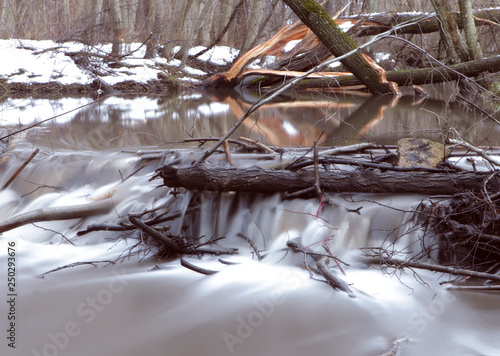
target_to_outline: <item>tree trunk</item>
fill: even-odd
[[[102,27],[103,23],[103,0],[87,0],[85,3],[85,9],[86,7],[85,15],[91,19],[87,25],[84,32],[88,37],[84,39],[91,43],[102,41],[102,34],[99,33]]]
[[[62,3],[63,3],[60,12],[61,15],[59,21],[63,22],[62,23],[62,28],[59,28],[58,32],[57,33],[58,37],[62,37],[70,27],[70,23],[72,18],[71,13],[71,7],[69,1],[70,0],[63,0]]]
[[[437,194],[453,194],[465,191],[478,191],[482,189],[484,180],[491,176],[491,173],[457,172],[447,172],[439,173],[424,171],[393,171],[360,168],[352,170],[333,170],[329,172],[320,172],[320,188],[327,192],[355,192],[378,193],[408,193],[432,195]],[[267,193],[294,192],[313,187],[315,179],[313,170],[302,169],[297,171],[265,169],[256,166],[245,168],[227,168],[203,164],[199,164],[182,168],[178,168],[168,165],[159,168],[160,175],[164,180],[164,185],[171,187],[183,187],[189,190],[216,191],[234,191],[254,193]],[[500,183],[500,178],[495,177],[490,180],[490,184]]]
[[[325,45],[333,55],[338,57],[354,50],[358,47],[353,40],[345,33],[341,30],[329,14],[324,11],[314,0],[283,0],[301,20],[305,24],[308,26]],[[387,82],[381,73],[358,51],[340,62],[351,72],[373,93],[386,94],[398,94],[397,87],[391,83]]]
[[[461,75],[468,77],[474,77],[486,72],[496,73],[500,71],[500,55],[491,57],[448,66],[432,67],[387,72],[387,79],[402,86],[430,84],[456,80],[461,78]],[[313,76],[305,78],[295,85],[296,88],[304,88],[341,87],[345,88],[349,87],[353,88],[362,84],[354,75],[347,73],[343,75],[328,75],[328,73],[322,73],[313,77]],[[275,85],[283,82],[283,79],[293,77],[294,72],[278,71],[254,70],[249,70],[242,73],[237,81],[244,82],[245,77],[255,77],[245,85],[251,87],[261,86],[262,87]],[[297,76],[304,73],[298,72]]]
[[[112,50],[110,55],[113,57],[117,57],[121,55],[121,47],[122,41],[121,36],[123,31],[120,10],[120,4],[119,0],[108,0],[109,11],[112,29],[113,33],[112,44]]]
[[[430,0],[435,10],[440,22],[441,22],[440,29],[441,38],[445,45],[448,58],[451,60],[451,63],[458,63],[462,61],[467,61],[468,59],[467,51],[465,50],[465,46],[461,38],[449,4],[447,0]]]
[[[417,21],[424,16],[420,13],[377,13],[346,18],[338,18],[336,22],[340,23],[348,21],[364,21],[360,26],[353,30],[356,36],[369,36],[379,34],[388,30],[395,26],[405,22],[417,22],[397,30],[397,34],[421,34],[437,32],[440,28],[440,24],[439,19],[435,16],[426,19],[422,21]],[[500,21],[500,9],[493,9],[485,9],[473,10],[472,15],[476,26],[499,23]],[[459,28],[464,28],[464,23],[461,14],[456,12],[452,12],[453,17]]]
[[[464,32],[469,51],[469,55],[472,60],[479,59],[483,57],[481,46],[479,42],[477,31],[474,23],[474,19],[470,0],[458,0],[459,3]]]
[[[3,26],[0,26],[0,37],[3,38],[7,38],[11,37],[6,28],[9,28],[9,24],[10,25],[7,21],[8,17],[9,19],[8,13],[7,0],[0,0],[0,22]]]

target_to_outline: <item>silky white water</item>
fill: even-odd
[[[332,196],[337,206],[328,206],[316,217],[319,203],[316,199],[281,201],[278,196],[237,196],[231,193],[220,195],[210,193],[200,194],[201,213],[183,231],[192,235],[211,237],[227,236],[220,246],[239,248],[240,255],[221,257],[241,264],[221,265],[216,257],[188,258],[193,264],[220,271],[213,276],[204,276],[181,267],[178,260],[162,261],[144,253],[126,258],[130,246],[138,241],[134,238],[120,239],[116,232],[95,232],[79,237],[74,235],[92,222],[113,223],[121,216],[156,206],[173,198],[167,187],[158,187],[162,180],[148,181],[154,173],[154,163],[123,182],[123,178],[140,166],[140,158],[133,154],[114,152],[53,152],[43,148],[39,155],[7,189],[0,193],[2,220],[38,208],[79,204],[101,198],[111,191],[115,206],[112,212],[83,220],[40,222],[3,233],[0,242],[3,294],[6,301],[8,244],[15,242],[16,260],[15,349],[9,347],[7,338],[9,306],[5,301],[0,310],[3,328],[2,354],[37,355],[293,355],[378,355],[388,350],[393,340],[407,338],[401,345],[401,355],[497,355],[499,351],[498,331],[500,316],[496,294],[449,291],[438,281],[447,281],[448,277],[425,271],[385,271],[356,262],[359,247],[388,245],[404,232],[408,215],[401,212],[417,205],[422,196],[374,196],[364,195]],[[317,244],[326,238],[333,253],[350,263],[343,277],[357,295],[354,299],[310,277],[302,265],[303,257],[283,250],[288,240],[300,236],[305,245]],[[10,170],[3,171],[2,185],[30,151],[21,144],[11,152]],[[248,243],[236,237],[238,231],[250,237],[268,255],[261,262],[257,261]],[[58,267],[84,261],[114,261],[78,266],[40,276]],[[397,244],[411,245],[420,232],[415,231],[399,239]],[[178,197],[178,208],[185,207],[190,197]],[[360,214],[347,211],[361,207]],[[174,158],[167,155],[162,159],[166,162]],[[182,230],[172,222],[172,229]]]
[[[199,149],[185,153],[169,151],[180,138],[218,136],[233,125],[238,108],[235,103],[197,94],[183,98],[123,98],[83,108],[56,122],[16,135],[0,164],[0,188],[38,147],[40,151],[0,196],[0,221],[37,209],[77,205],[112,199],[114,208],[107,213],[82,219],[31,223],[0,234],[0,294],[1,355],[142,356],[173,355],[307,355],[378,356],[389,350],[394,340],[400,340],[400,355],[500,355],[500,297],[494,292],[448,291],[449,276],[422,270],[398,270],[369,267],[360,262],[361,248],[382,246],[411,254],[419,253],[421,230],[413,228],[408,211],[416,207],[425,196],[349,194],[329,195],[334,204],[319,211],[318,199],[282,201],[278,195],[247,195],[231,193],[184,193],[175,197],[169,188],[161,186],[161,179],[149,180],[158,166],[179,159],[186,165],[201,155]],[[367,122],[365,116],[356,114],[359,99],[346,98],[345,107],[317,99],[315,106],[290,110],[271,107],[261,112],[259,117],[236,133],[280,146],[307,145],[324,129],[333,144],[357,142],[359,133],[384,141],[388,131],[397,137],[411,131],[414,117],[397,118],[408,110],[404,100],[387,110],[388,117]],[[217,245],[221,248],[238,248],[238,256],[185,257],[193,264],[220,272],[207,277],[182,267],[178,259],[162,260],[136,243],[141,240],[138,232],[94,232],[78,237],[76,233],[95,223],[117,224],[131,214],[166,205],[174,211],[184,211],[196,199],[200,211],[169,222],[172,232],[207,239],[226,236]],[[321,244],[326,240],[332,253],[350,265],[341,265],[345,275],[335,265],[330,265],[350,286],[357,298],[352,298],[311,277],[303,265],[303,256],[286,249],[286,242],[299,237],[304,245],[321,250]],[[434,120],[433,111],[448,107],[440,102],[429,100],[418,118],[418,128],[439,133],[446,123]],[[18,109],[24,103],[11,101],[14,114],[3,106],[4,127],[30,122],[30,111]],[[29,100],[40,120],[61,112],[64,101]],[[490,143],[499,137],[488,121],[477,125],[476,139],[488,134]],[[265,256],[260,262],[250,245],[238,233],[249,237]],[[9,261],[15,265],[14,294],[9,289]],[[46,272],[81,262],[94,262],[50,272]],[[239,263],[230,265],[219,263],[218,258]]]

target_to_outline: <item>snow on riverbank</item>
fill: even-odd
[[[208,74],[200,70],[186,66],[181,69],[181,61],[174,59],[169,61],[164,58],[144,59],[145,47],[138,43],[124,45],[124,58],[118,62],[106,56],[111,52],[111,44],[100,45],[91,47],[81,43],[71,42],[57,43],[49,40],[39,41],[15,39],[0,40],[0,54],[2,61],[0,68],[0,80],[5,84],[21,83],[26,84],[55,82],[64,85],[88,85],[97,79],[108,85],[131,81],[141,83],[157,80],[161,74],[168,75],[175,70],[176,77],[181,80],[196,81]],[[238,52],[222,45],[209,50],[197,59],[217,65],[229,64]],[[189,54],[195,54],[204,48],[196,47],[190,50]]]
[[[111,51],[111,44],[90,47],[81,43],[71,42],[59,43],[48,40],[38,41],[30,40],[10,39],[0,41],[0,54],[2,61],[0,68],[0,94],[5,87],[10,91],[0,102],[0,127],[32,124],[93,102],[100,89],[107,86],[129,93],[147,94],[151,87],[153,92],[168,92],[168,78],[174,75],[176,80],[192,83],[201,82],[209,73],[184,65],[177,59],[168,60],[164,58],[144,59],[145,47],[139,43],[125,44],[123,48],[124,57],[119,61],[106,57]],[[226,46],[218,46],[197,57],[198,62],[218,66],[230,64],[239,52]],[[125,102],[120,105],[133,105],[138,114],[134,116],[143,120],[158,115],[154,113],[157,103],[150,98],[116,98]],[[66,122],[74,117],[75,113],[63,115],[52,122]],[[200,52],[205,47],[195,47],[190,49],[189,54],[194,55]],[[53,94],[59,95],[55,101]]]

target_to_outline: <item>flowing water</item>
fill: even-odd
[[[393,340],[400,340],[401,355],[500,355],[500,300],[497,294],[447,290],[449,277],[426,271],[396,271],[364,266],[359,259],[362,247],[389,247],[408,253],[419,253],[421,231],[413,226],[409,210],[416,207],[426,196],[350,194],[329,196],[334,203],[319,211],[318,199],[282,201],[278,195],[187,193],[175,194],[157,179],[150,181],[157,166],[177,160],[186,165],[201,156],[196,142],[180,142],[191,137],[221,136],[256,99],[246,92],[241,96],[197,92],[176,97],[120,97],[108,98],[52,120],[11,139],[7,153],[2,156],[0,182],[2,187],[37,147],[41,151],[0,195],[0,221],[37,209],[69,206],[112,199],[114,208],[107,213],[83,219],[32,223],[3,233],[0,238],[1,288],[4,300],[0,308],[2,330],[1,355],[345,355],[379,355],[390,349]],[[323,94],[301,93],[287,96],[261,110],[238,130],[237,135],[258,139],[270,145],[292,147],[320,140],[325,145],[338,145],[370,140],[393,145],[398,138],[413,135],[440,139],[453,127],[477,144],[500,144],[499,128],[456,105],[432,98],[419,104],[403,97],[399,102],[351,96],[333,98]],[[170,223],[172,232],[188,236],[227,237],[219,242],[219,248],[238,248],[239,255],[211,257],[187,257],[188,262],[220,272],[207,277],[182,267],[178,259],[161,261],[153,252],[138,246],[139,234],[98,231],[76,237],[76,233],[93,223],[115,224],[128,214],[164,206],[183,213],[195,200],[201,210],[193,216],[188,213]],[[303,267],[303,256],[285,250],[287,240],[299,238],[305,246],[317,246],[325,240],[334,254],[349,265],[337,270],[354,291],[355,299],[311,277]],[[4,99],[0,119],[5,130],[12,130],[92,102],[92,98],[36,99]],[[13,291],[7,290],[8,262],[15,262],[16,283]],[[266,256],[260,261],[239,232],[251,239]],[[95,262],[47,272],[79,262]],[[220,264],[218,257],[238,264]],[[241,157],[240,164],[251,164]]]

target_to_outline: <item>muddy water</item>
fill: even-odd
[[[388,350],[395,339],[403,340],[400,355],[497,355],[500,351],[498,332],[500,318],[499,297],[493,293],[462,292],[447,290],[448,277],[424,271],[383,271],[359,262],[360,247],[390,247],[406,253],[418,253],[420,230],[414,229],[408,211],[426,196],[332,195],[333,205],[325,207],[318,216],[318,200],[293,200],[282,202],[278,196],[191,194],[174,195],[158,181],[149,181],[158,165],[179,159],[187,164],[201,154],[198,150],[178,152],[175,148],[197,146],[193,143],[173,144],[189,137],[220,136],[252,101],[252,97],[223,97],[205,93],[194,93],[174,98],[111,98],[55,119],[12,140],[2,163],[1,187],[37,147],[41,152],[0,195],[0,220],[40,208],[67,206],[99,201],[111,197],[114,208],[107,213],[84,219],[34,223],[3,233],[0,239],[1,284],[4,301],[0,308],[2,331],[1,354],[38,355],[298,355],[315,354],[338,355],[378,355]],[[398,137],[422,131],[428,137],[439,137],[452,125],[478,143],[498,140],[498,129],[485,121],[475,126],[473,116],[465,117],[440,100],[418,104],[367,102],[366,98],[344,97],[339,100],[304,93],[308,100],[293,101],[289,96],[265,109],[237,134],[284,146],[305,145],[321,137],[325,144],[355,143],[369,138],[392,144]],[[239,255],[223,257],[238,264],[226,265],[211,257],[187,259],[197,265],[220,272],[207,277],[181,267],[178,260],[161,261],[151,252],[132,247],[139,241],[137,235],[98,231],[77,238],[76,233],[92,223],[114,224],[129,213],[162,206],[181,211],[194,199],[200,204],[200,212],[195,219],[186,216],[171,222],[172,231],[205,238],[226,236],[219,247],[239,248]],[[316,246],[326,239],[331,250],[350,266],[343,266],[343,278],[352,286],[356,299],[312,278],[302,267],[303,257],[282,250],[289,239],[301,238],[305,245]],[[3,118],[18,117],[2,125],[10,127],[47,118],[91,101],[67,98],[56,101],[24,99],[22,108],[12,99],[3,103]],[[7,290],[9,251],[15,261],[16,281],[13,292]],[[236,236],[244,233],[267,255],[259,263],[247,242]],[[59,267],[82,261],[95,262],[44,274]],[[133,174],[148,159],[148,166]]]

